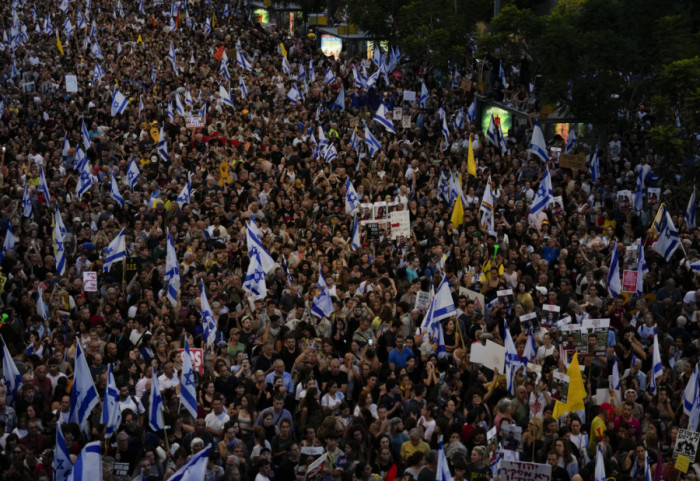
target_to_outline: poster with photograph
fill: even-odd
[[[569,376],[564,373],[555,370],[552,374],[551,397],[554,399],[564,403],[568,402],[567,401],[569,386]]]
[[[514,303],[514,295],[512,289],[507,289],[505,290],[501,290],[497,291],[497,297],[502,308],[508,310],[513,307]]]
[[[520,316],[519,319],[523,333],[527,333],[531,330],[534,332],[539,330],[539,321],[537,318],[537,312],[533,312]]]
[[[615,199],[615,204],[618,209],[624,212],[630,212],[633,204],[633,200],[634,200],[632,191],[628,190],[621,190],[617,191]]]
[[[679,429],[678,436],[674,448],[673,457],[675,458],[680,454],[692,460],[695,459],[700,441],[700,433],[691,431],[684,429]]]
[[[377,222],[386,221],[388,217],[387,202],[377,202],[373,204],[373,219]]]
[[[369,203],[361,203],[359,211],[359,221],[365,223],[372,221],[373,217],[373,204]]]
[[[593,354],[599,356],[606,355],[608,332],[610,324],[610,319],[584,319],[582,323],[582,328],[587,330],[588,336],[587,340],[588,354]]]
[[[562,215],[565,213],[565,209],[562,196],[554,196],[552,202],[550,205],[551,210],[553,215],[557,216],[558,215]]]
[[[503,445],[504,449],[509,450],[515,450],[520,451],[522,444],[522,427],[518,426],[514,424],[503,424],[502,427]]]
[[[542,316],[541,323],[542,327],[548,328],[556,325],[557,321],[559,320],[561,308],[560,306],[548,304],[542,304]]]
[[[650,209],[655,209],[659,205],[661,193],[661,189],[658,187],[648,187],[647,190],[647,202]]]
[[[581,326],[576,324],[568,324],[560,327],[560,335],[561,355],[566,355],[566,360],[571,361],[575,352],[582,353],[582,339],[584,335]]]
[[[402,127],[405,129],[410,129],[412,126],[411,116],[409,115],[403,115],[402,120]]]

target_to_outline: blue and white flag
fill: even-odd
[[[207,17],[205,22],[204,29],[204,35],[206,36],[210,35],[212,31],[211,22],[211,18],[209,17]]]
[[[684,390],[683,397],[683,412],[687,415],[689,415],[698,396],[699,391],[698,386],[698,365],[696,364]]]
[[[8,405],[12,406],[19,397],[19,391],[23,383],[21,374],[20,374],[3,338],[0,338],[3,344],[3,360],[2,364],[3,368],[3,382],[5,386]]]
[[[238,65],[245,70],[252,71],[253,69],[252,65],[246,58],[242,51],[238,49],[237,51],[237,55],[236,60]]]
[[[217,329],[215,320],[213,316],[213,313],[209,304],[203,280],[200,283],[200,305],[203,328],[205,342],[207,347],[213,347],[215,342]]]
[[[76,351],[74,375],[74,383],[71,393],[70,416],[70,421],[79,425],[84,436],[89,439],[88,420],[94,407],[99,404],[99,397],[80,342],[76,342]]]
[[[105,433],[104,435],[106,439],[110,438],[116,431],[121,423],[122,418],[119,400],[119,393],[113,373],[112,364],[108,364],[108,374],[103,403],[101,420],[101,424],[105,426]]]
[[[161,127],[159,135],[159,139],[157,145],[157,150],[159,154],[163,161],[169,161],[168,149],[167,145],[167,141],[163,127]]]
[[[2,249],[0,252],[0,262],[4,257],[10,250],[14,251],[14,247],[16,243],[19,239],[14,235],[10,224],[8,223],[6,232],[5,237],[3,243]]]
[[[306,72],[302,63],[300,62],[298,66],[298,70],[297,81],[300,83],[307,79]]]
[[[473,100],[471,104],[467,110],[467,118],[468,122],[472,123],[475,121],[476,117],[476,100]]]
[[[664,209],[664,213],[658,231],[658,240],[652,245],[652,249],[662,255],[668,263],[676,250],[680,245],[679,233],[678,232],[673,224],[671,217],[667,209]]]
[[[123,228],[120,232],[110,243],[104,250],[104,259],[103,272],[109,272],[113,264],[114,264],[126,259],[125,234],[125,229]]]
[[[176,54],[173,43],[172,42],[170,43],[169,52],[167,58],[171,63],[173,70],[175,76],[178,76],[178,70]]]
[[[366,88],[366,84],[363,80],[360,74],[355,66],[353,64],[352,69],[353,79],[355,88]]]
[[[198,481],[206,479],[207,466],[209,459],[209,453],[212,445],[207,445],[204,449],[190,457],[187,462],[170,477],[169,476],[168,481]]]
[[[700,425],[700,398],[696,395],[693,402],[692,406],[688,414],[689,420],[687,429],[692,431],[697,432]],[[688,383],[693,383],[696,394],[699,392],[700,383],[696,373],[695,379],[691,378]],[[685,405],[684,408],[685,411]]]
[[[345,91],[343,87],[341,85],[341,89],[333,105],[337,107],[342,111],[346,110],[345,109]]]
[[[326,162],[329,163],[336,159],[337,159],[338,155],[337,150],[334,144],[330,143],[324,150],[323,153],[323,157]]]
[[[319,264],[319,278],[316,287],[316,293],[312,301],[312,305],[311,310],[312,314],[322,318],[325,317],[329,317],[333,312],[333,305],[331,296],[320,266]]]
[[[450,472],[449,466],[444,447],[443,440],[443,435],[441,434],[438,441],[438,451],[437,470],[435,476],[435,481],[452,481],[453,478]]]
[[[325,75],[324,76],[324,81],[328,83],[332,83],[336,81],[336,77],[333,71],[330,66],[329,66],[326,71]]]
[[[129,101],[129,99],[125,96],[116,88],[115,88],[112,99],[111,108],[111,116],[115,116],[123,113],[127,106]]]
[[[64,480],[72,468],[72,464],[61,426],[61,422],[60,421],[56,423],[56,443],[54,449],[54,456],[52,462],[52,466],[54,473],[54,479],[58,481],[60,480]]]
[[[599,153],[598,149],[596,149],[591,161],[589,168],[593,184],[597,182],[600,177],[600,168]]]
[[[608,282],[608,291],[611,297],[614,299],[622,292],[622,288],[620,276],[620,269],[617,240],[615,238],[612,242],[612,253],[607,282]]]
[[[157,79],[157,73],[154,65],[152,65],[151,78],[152,85],[153,84],[155,84]]]
[[[267,290],[265,278],[266,274],[260,261],[260,256],[254,254],[249,257],[249,265],[242,285],[244,290],[251,293],[253,299],[261,299],[267,296]]]
[[[51,198],[48,187],[48,184],[45,177],[44,172],[43,165],[40,168],[40,176],[38,186],[38,188],[42,193],[44,197],[47,204],[50,202]]]
[[[180,96],[178,92],[176,90],[174,94],[175,100],[175,105],[177,113],[179,116],[184,117],[185,113],[185,109]]]
[[[52,35],[53,33],[53,29],[50,18],[49,16],[46,16],[44,24],[44,34],[47,35]]]
[[[287,76],[291,76],[291,68],[287,59],[283,54],[282,57],[282,70]]]
[[[446,117],[443,117],[442,122],[442,134],[444,139],[443,152],[449,149],[449,132],[447,124]]]
[[[364,133],[365,135],[365,142],[367,146],[369,155],[371,158],[378,151],[381,149],[381,145],[378,140],[374,137],[367,126],[365,124],[365,129]]]
[[[185,185],[176,199],[176,201],[180,206],[191,203],[191,186],[190,175],[188,175],[188,179],[186,185]]]
[[[120,39],[117,36],[116,43],[116,49],[117,55],[121,55],[122,51],[123,51],[121,45]]]
[[[534,337],[533,329],[531,327],[528,331],[528,336],[525,347],[523,353],[522,360],[525,364],[528,362],[534,363],[536,355],[537,349]]]
[[[353,133],[350,140],[350,144],[351,148],[356,152],[359,146],[359,140],[357,132],[357,128],[356,127],[353,129]]]
[[[510,395],[515,395],[515,383],[514,381],[516,372],[522,367],[522,363],[516,349],[510,332],[507,320],[504,320],[504,326],[505,338],[504,342],[505,348],[505,371],[507,390]]]
[[[198,414],[197,396],[195,384],[195,374],[193,368],[193,364],[192,357],[187,339],[185,335],[184,347],[184,351],[182,354],[182,368],[181,379],[180,400],[182,407],[183,405],[195,420]]]
[[[621,384],[619,368],[618,362],[616,354],[614,354],[612,372],[611,371],[610,385],[612,389],[616,391],[621,392]]]
[[[70,17],[68,17],[64,20],[63,24],[63,28],[64,32],[66,35],[66,37],[70,37],[74,32],[74,28],[70,20]]]
[[[366,84],[367,89],[371,89],[371,88],[375,87],[377,81],[379,77],[380,71],[376,71],[365,80],[364,81]]]
[[[433,330],[438,322],[453,315],[456,311],[451,294],[449,281],[447,280],[447,276],[443,276],[442,280],[435,294],[432,299],[425,316],[421,324],[421,328],[428,330]]]
[[[296,105],[298,102],[303,101],[303,96],[296,85],[293,85],[290,89],[286,96],[287,99],[291,101],[292,104]]]
[[[643,210],[644,202],[645,187],[644,183],[643,174],[643,169],[640,168],[638,174],[635,186],[634,197],[634,209],[637,214]]]
[[[596,457],[594,475],[594,481],[606,481],[606,477],[604,457],[602,449],[602,443],[599,443],[597,447],[596,453]]]
[[[424,81],[422,81],[420,97],[418,99],[419,103],[422,108],[426,108],[427,106],[427,101],[429,97],[429,93]]]
[[[101,66],[96,61],[96,65],[94,71],[93,78],[93,82],[98,85],[101,85],[102,81],[102,79],[104,76],[104,72]]]
[[[549,157],[547,153],[547,147],[539,122],[535,121],[531,139],[529,146],[528,152],[529,152],[540,158],[542,162],[546,162]]]
[[[66,267],[66,256],[64,248],[64,245],[66,230],[57,205],[56,204],[54,215],[54,226],[52,234],[54,256],[55,258],[56,270],[59,275],[63,275]]]
[[[110,197],[118,203],[120,207],[123,207],[123,198],[119,191],[118,184],[116,178],[111,174],[110,187]]]
[[[547,167],[540,182],[534,201],[533,201],[530,213],[534,215],[545,209],[553,200],[553,191],[550,173]]]
[[[439,359],[447,356],[446,345],[445,346],[444,333],[442,323],[438,322],[436,324],[437,336],[437,340],[436,353]]]
[[[696,227],[696,209],[697,205],[696,198],[696,190],[695,185],[690,197],[688,203],[684,216],[687,228],[691,229]]]
[[[571,124],[569,130],[567,139],[565,147],[565,154],[569,154],[572,153],[577,144],[576,132],[574,124]]]
[[[91,139],[86,125],[84,120],[82,120],[81,131],[81,138],[84,148],[85,151],[89,150],[91,146]]]
[[[349,176],[347,177],[346,183],[345,206],[345,212],[348,216],[359,209],[360,203],[360,199],[353,185]]]
[[[22,201],[23,217],[34,218],[33,208],[28,188],[28,185],[25,185]]]
[[[235,108],[230,92],[226,90],[223,86],[224,85],[219,84],[219,100],[223,103],[221,104],[227,105],[233,108]]]
[[[239,76],[239,83],[238,83],[240,94],[242,99],[247,99],[247,88],[245,84],[244,80],[242,76]]]
[[[94,441],[85,445],[77,458],[72,470],[64,481],[77,481],[102,480],[102,455],[99,441]]]
[[[275,262],[262,243],[260,233],[255,222],[255,218],[251,216],[250,222],[247,223],[246,234],[246,243],[249,257],[256,256],[259,258],[259,262],[263,268],[266,275],[274,268]]]
[[[438,183],[438,199],[439,199],[447,203],[451,203],[450,190],[450,182],[451,176],[448,176],[445,170],[442,168],[440,177]]]
[[[142,99],[142,97],[143,96],[139,95],[139,99],[138,116],[140,120],[141,118],[141,113],[146,110],[145,109]]]
[[[96,58],[101,60],[105,58],[98,43],[95,39],[91,46],[90,51],[91,55]]]
[[[200,110],[199,114],[202,119],[206,120],[207,112],[207,102],[204,102]]]
[[[151,429],[156,432],[165,429],[165,425],[163,415],[164,408],[162,395],[159,387],[158,376],[155,366],[153,366],[151,379],[150,402],[148,414],[148,424]]]
[[[76,188],[77,194],[79,198],[89,191],[92,185],[92,180],[91,168],[89,163],[87,159],[81,163],[81,165],[78,178],[78,182]]]
[[[388,111],[383,103],[381,103],[378,108],[374,116],[373,120],[383,126],[387,131],[391,133],[396,134],[391,118]]]
[[[641,238],[640,237],[638,248],[637,271],[636,292],[639,297],[643,296],[643,279],[644,275],[648,273],[649,269],[645,259],[644,250],[644,246]]]
[[[134,188],[137,184],[137,181],[140,176],[140,172],[137,165],[136,166],[135,160],[132,155],[130,159],[127,169],[127,182],[132,192],[133,192]]]
[[[351,237],[351,248],[356,251],[362,247],[361,236],[360,226],[358,220],[357,213],[355,213],[353,221],[353,225]]]
[[[176,251],[173,240],[169,232],[167,233],[166,250],[166,264],[165,268],[164,281],[166,285],[166,297],[173,307],[176,307],[180,294],[180,281],[179,268]]]
[[[503,60],[501,59],[499,63],[499,79],[501,82],[503,89],[507,89],[508,86],[503,66]]]
[[[500,147],[498,137],[499,137],[497,131],[496,132],[497,127],[495,123],[493,115],[491,115],[489,124],[486,133],[486,137],[490,144],[496,147]]]
[[[5,100],[3,97],[0,101],[0,116],[1,118],[4,112]]]
[[[457,114],[453,121],[453,125],[454,129],[460,129],[464,128],[464,114],[462,109],[460,109]]]
[[[308,78],[310,82],[314,82],[315,80],[315,73],[314,68],[313,59],[310,59],[309,62],[308,74]]]
[[[80,11],[77,12],[77,17],[76,21],[77,25],[77,28],[80,29],[86,28],[87,25],[86,24],[84,20]]]
[[[651,391],[654,396],[657,392],[657,380],[663,373],[663,368],[661,358],[658,338],[658,334],[655,326],[654,331],[653,356],[652,357],[652,374],[650,379],[649,386]]]

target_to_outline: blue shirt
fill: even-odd
[[[388,360],[390,364],[394,364],[397,368],[406,367],[407,363],[407,358],[410,356],[414,356],[414,354],[410,348],[405,347],[400,351],[395,348],[390,352]]]

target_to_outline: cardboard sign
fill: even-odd
[[[190,348],[190,353],[192,360],[193,369],[197,371],[200,376],[203,376],[203,367],[204,359],[203,350],[198,348]],[[181,354],[184,352],[184,349],[178,349]]]
[[[605,355],[607,348],[608,332],[610,323],[610,319],[584,319],[581,324],[583,329],[586,329],[587,333],[586,341],[587,343],[587,354]]]
[[[97,272],[93,271],[87,271],[83,273],[84,292],[97,292],[98,288],[97,277]]]
[[[534,332],[539,330],[539,323],[537,317],[537,312],[532,312],[521,316],[520,315],[519,319],[523,333],[528,333],[531,329]]]
[[[192,116],[190,117],[186,117],[186,127],[189,128],[198,128],[205,127],[206,123],[204,118],[200,116]]]
[[[411,116],[407,115],[404,115],[402,118],[402,127],[406,129],[410,129],[412,125],[411,120]]]
[[[547,481],[551,479],[551,465],[507,460],[501,460],[501,479],[511,481]]]
[[[622,280],[622,289],[624,292],[628,292],[632,293],[636,292],[637,280],[637,275],[638,275],[637,271],[628,270],[624,270]]]
[[[560,167],[573,169],[584,170],[586,169],[586,162],[585,155],[582,153],[578,154],[561,154],[559,157],[559,163]]]
[[[485,346],[478,342],[471,344],[470,358],[470,362],[477,363],[493,371],[498,370],[499,373],[503,373],[505,364],[505,347],[487,339]]]
[[[410,211],[404,210],[406,211],[395,211],[390,213],[391,231],[391,235],[392,241],[402,236],[407,240],[410,236],[411,231],[410,228]]]
[[[66,91],[68,93],[73,93],[78,92],[78,85],[77,76],[75,75],[65,75]]]
[[[393,117],[393,120],[401,120],[402,118],[402,108],[400,107],[395,107],[392,113]]]
[[[403,99],[404,101],[415,102],[416,100],[416,93],[415,91],[411,91],[405,90],[403,93]]]
[[[544,304],[542,307],[542,318],[540,323],[542,327],[546,327],[548,328],[555,325],[559,319],[560,315],[561,307],[556,305]]]
[[[552,382],[552,391],[551,396],[552,398],[566,404],[568,397],[569,383],[570,381],[569,376],[564,373],[555,370],[552,374],[553,375]]]
[[[485,306],[485,299],[484,295],[476,291],[472,290],[463,287],[459,287],[459,294],[467,297],[467,299],[472,300],[475,304],[475,309],[483,313]]]
[[[503,445],[504,450],[514,450],[519,451],[521,447],[522,431],[522,427],[514,424],[502,425]],[[514,478],[506,477],[509,480]],[[533,477],[528,479],[534,479]]]
[[[684,473],[687,473],[688,470],[690,465],[690,459],[685,456],[681,454],[679,454],[676,459],[676,461],[674,465],[675,468]]]
[[[512,289],[501,290],[497,291],[497,298],[502,308],[506,310],[510,309],[514,304],[514,295]]]
[[[700,433],[691,431],[684,429],[679,429],[679,431],[673,454],[674,458],[680,455],[684,456],[689,459],[695,459],[699,442],[700,444]]]
[[[417,310],[423,313],[426,312],[429,307],[430,303],[430,295],[428,292],[420,291],[416,295],[416,297],[414,306],[414,310]]]

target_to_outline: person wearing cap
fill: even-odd
[[[611,404],[606,402],[601,404],[599,413],[595,416],[591,422],[591,429],[589,437],[589,451],[595,452],[596,447],[603,438],[603,434],[608,428],[608,423],[612,421],[616,413]]]

